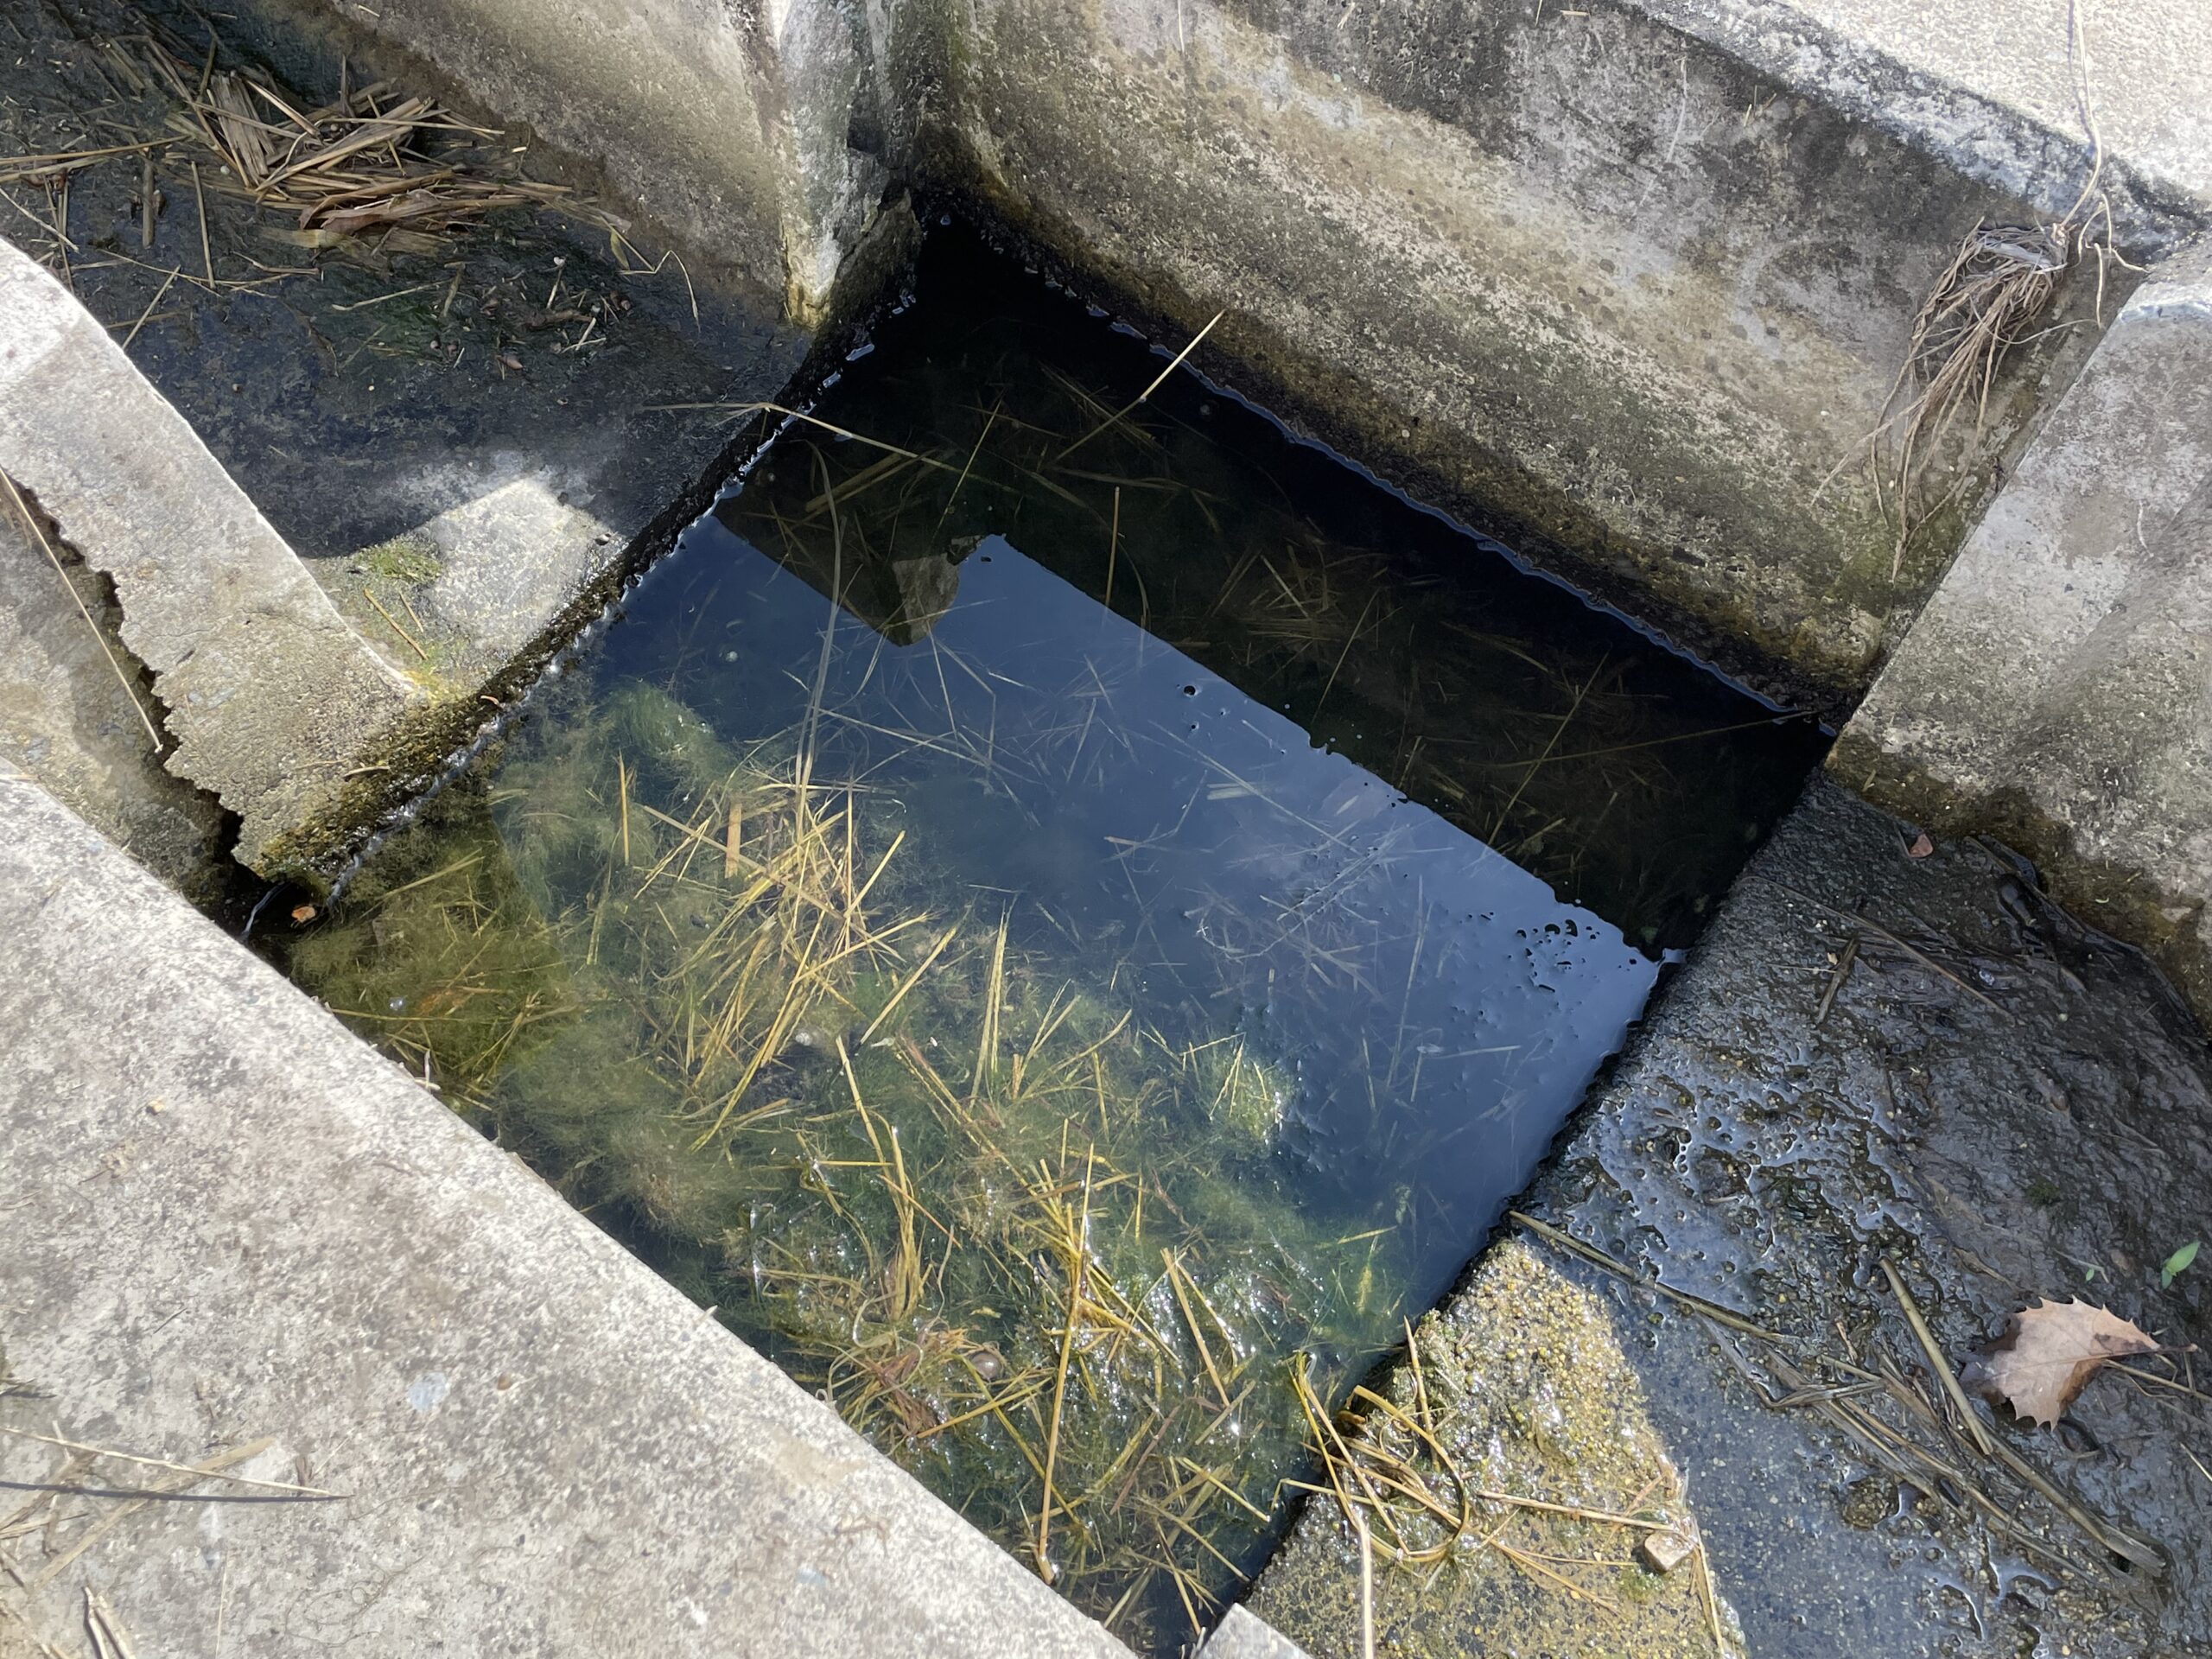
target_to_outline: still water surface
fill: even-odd
[[[1265,1559],[1332,1409],[1456,1274],[1734,872],[1795,794],[1820,737],[1179,372],[1139,340],[950,232],[925,254],[916,299],[642,586],[594,656],[546,695],[502,754],[385,845],[331,917],[292,948],[294,974],[1063,1591],[1146,1651],[1179,1652]]]

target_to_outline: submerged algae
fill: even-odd
[[[1814,736],[1439,522],[1332,469],[1106,333],[1070,357],[1065,300],[998,306],[995,289],[896,317],[815,412],[802,416],[631,599],[590,669],[547,699],[495,774],[467,780],[369,868],[296,971],[608,1227],[1120,1634],[1156,1652],[1184,1647],[1262,1557],[1356,1377],[1400,1338],[1402,1311],[1444,1290],[1643,1001],[1661,950],[1684,939],[1761,830]]]
[[[454,790],[375,861],[333,920],[295,946],[292,972],[499,1138],[1018,1554],[1141,1646],[1197,1635],[1273,1539],[1279,1484],[1304,1461],[1291,1365],[1333,1397],[1396,1325],[1407,1274],[1387,1229],[1344,1230],[1284,1196],[1259,1173],[1297,1083],[1240,1033],[1172,1033],[1112,1000],[1093,963],[1045,946],[933,869],[885,793],[816,781],[804,731],[739,750],[663,692],[633,682],[512,756],[490,790]]]

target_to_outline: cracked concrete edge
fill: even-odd
[[[123,613],[122,639],[151,673],[174,746],[166,769],[213,793],[242,821],[237,856],[251,867],[271,839],[314,816],[337,791],[345,774],[424,702],[424,696],[365,644],[186,422],[139,372],[102,326],[51,275],[12,245],[0,242],[0,468],[27,491],[87,565],[111,578]]]
[[[1877,803],[1943,830],[1997,833],[2042,863],[2057,896],[2107,930],[2153,953],[2203,1018],[2212,1019],[2212,791],[2202,725],[2212,701],[2212,594],[2202,576],[2212,520],[2212,246],[2199,243],[2158,267],[2132,297],[1991,505],[1832,752],[1829,769]]]
[[[164,770],[141,718],[143,677],[126,681],[111,664],[127,655],[116,632],[119,619],[105,579],[72,565],[65,549],[41,538],[7,506],[0,506],[0,753],[35,773],[47,791],[195,902],[219,897],[228,830],[216,801]],[[60,571],[48,562],[47,548],[60,555]]]
[[[8,1547],[31,1592],[1,1592],[51,1641],[74,1641],[88,1588],[105,1599],[143,1652],[200,1651],[221,1616],[238,1659],[334,1644],[362,1659],[423,1653],[921,1656],[1012,1652],[1042,1659],[1108,1659],[1125,1649],[664,1281],[3,760],[0,762],[0,926],[12,944],[0,1015],[12,1047],[0,1087],[9,1148],[0,1182],[0,1340],[15,1380],[42,1395],[0,1402],[25,1427],[182,1462],[269,1438],[241,1473],[345,1493],[336,1503],[221,1503],[200,1494],[122,1514],[103,1532],[55,1540],[60,1567],[29,1536]],[[60,1452],[15,1437],[0,1440],[0,1479],[48,1480]]]

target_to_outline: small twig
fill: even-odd
[[[1700,1539],[1697,1550],[1699,1573],[1697,1586],[1708,1630],[1720,1659],[1734,1659],[1735,1647],[1726,1636],[1719,1615],[1718,1593],[1706,1545]]]
[[[742,403],[687,403],[645,406],[645,412],[677,412],[713,410],[725,412],[734,417],[758,413],[772,413],[819,428],[836,435],[946,472],[958,472],[946,461],[861,434],[819,418],[804,411],[769,401]]]
[[[136,1659],[136,1652],[111,1606],[88,1586],[85,1590],[85,1622],[94,1649],[95,1659]]]
[[[1993,1454],[1993,1441],[1974,1412],[1963,1389],[1946,1357],[1942,1355],[1916,1302],[1888,1257],[1884,1256],[1879,1265],[1914,1333],[1963,1422],[1975,1449],[1986,1458]]]
[[[1991,1445],[1997,1459],[2072,1521],[2090,1539],[2147,1571],[2163,1576],[2167,1562],[2150,1541],[2093,1515],[2063,1494],[2056,1485],[2001,1440],[1993,1439]]]
[[[1837,995],[1849,976],[1859,950],[1860,937],[1854,933],[1848,940],[1815,1011],[1812,1024],[1817,1028],[1824,1023]]]
[[[1217,311],[1209,321],[1136,397],[1103,423],[1071,442],[1052,458],[1055,462],[1063,461],[1097,436],[1116,425],[1149,397],[1197,347],[1225,315],[1225,311]]]
[[[1540,1236],[1630,1282],[1641,1286],[1727,1327],[1779,1346],[1795,1346],[1792,1339],[1754,1323],[1721,1306],[1634,1271],[1616,1259],[1556,1228],[1515,1209],[1507,1212],[1508,1218],[1536,1232]]]
[[[207,281],[212,287],[216,281],[207,217],[204,188],[196,160],[189,162],[198,213],[199,231]]]
[[[53,1583],[79,1557],[92,1548],[105,1535],[158,1496],[174,1496],[201,1479],[215,1476],[232,1466],[251,1460],[274,1443],[273,1439],[264,1438],[208,1459],[205,1463],[183,1471],[183,1478],[151,1495],[141,1496],[118,1505],[78,1538],[73,1546],[46,1565],[35,1582],[39,1587]]]
[[[1857,924],[1935,974],[1948,981],[2000,1015],[2010,1018],[2012,1012],[1954,972],[1950,971],[1904,939],[1859,912],[1847,911],[1773,878],[1754,874],[1745,879],[1759,880],[1842,918]]]
[[[407,631],[371,591],[364,588],[364,596],[403,641],[427,664],[432,661],[430,655]]]
[[[1354,1509],[1347,1513],[1357,1542],[1360,1570],[1359,1605],[1362,1659],[1375,1659],[1373,1548],[1371,1535],[1363,1510]]]
[[[49,198],[54,214],[54,234],[59,246],[58,256],[62,276],[72,291],[75,292],[74,277],[68,255],[75,247],[67,234],[69,194],[71,174],[66,172],[60,175],[59,189],[54,191],[49,185]]]
[[[346,313],[374,307],[399,298],[427,291],[435,287],[435,283],[425,283],[395,290],[362,301],[341,305],[334,305],[329,308],[335,313]]]
[[[1109,529],[1109,554],[1102,604],[1110,611],[1118,551],[1118,530],[1121,510],[1122,489],[1117,485],[1113,491],[1111,519]]]
[[[1086,1301],[1086,1272],[1089,1258],[1090,1215],[1092,1170],[1087,1166],[1082,1192],[1082,1215],[1075,1236],[1077,1256],[1071,1267],[1067,1322],[1060,1350],[1042,1473],[1043,1486],[1036,1548],[1038,1572],[1048,1585],[1058,1577],[1048,1555],[1049,1530],[1054,1498],[1053,1475],[1058,1446],[1068,1375],[1077,1331]]]
[[[1487,1489],[1474,1489],[1471,1497],[1484,1502],[1554,1515],[1586,1522],[1611,1525],[1649,1531],[1663,1531],[1675,1523],[1669,1521],[1539,1500]]]
[[[121,346],[127,350],[181,271],[181,267],[169,272],[124,337]]]

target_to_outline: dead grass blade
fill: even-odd
[[[141,700],[137,690],[60,561],[57,552],[12,478],[0,473],[0,480],[22,525],[56,572],[142,723],[157,754],[165,742],[158,727]]]

